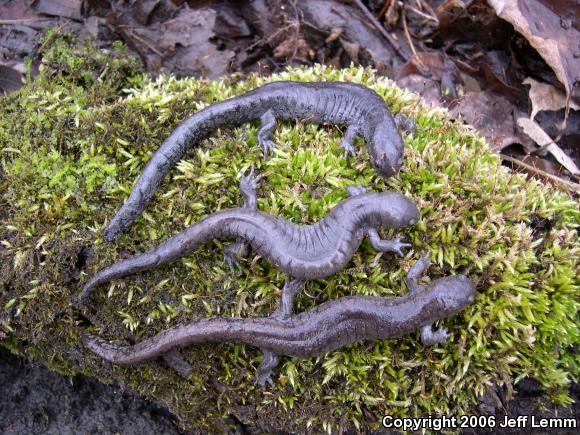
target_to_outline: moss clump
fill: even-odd
[[[0,342],[15,351],[26,352],[63,373],[84,373],[133,387],[169,407],[189,423],[214,430],[228,426],[228,414],[266,428],[313,428],[329,430],[346,427],[377,429],[383,415],[467,414],[490,385],[510,386],[525,375],[539,379],[557,403],[570,403],[566,384],[579,375],[578,277],[578,203],[552,188],[508,171],[473,130],[448,120],[445,111],[424,109],[415,97],[363,68],[338,71],[323,67],[297,69],[269,78],[250,77],[242,82],[166,78],[148,79],[138,73],[132,60],[86,47],[78,53],[65,38],[55,38],[48,52],[49,65],[35,82],[0,100],[0,221]],[[416,248],[403,258],[377,253],[365,241],[347,270],[327,279],[309,283],[294,307],[300,312],[330,299],[356,294],[391,296],[404,293],[403,276],[422,250],[431,247],[434,263],[428,274],[433,278],[456,273],[466,273],[479,287],[477,302],[460,315],[443,323],[455,335],[444,344],[424,349],[416,337],[360,343],[311,359],[283,358],[273,386],[264,391],[254,385],[255,370],[261,359],[259,350],[241,345],[211,344],[186,349],[184,355],[194,367],[193,376],[184,380],[159,363],[130,367],[113,366],[84,351],[79,338],[87,330],[114,339],[139,340],[192,317],[215,315],[267,316],[276,307],[285,277],[265,261],[249,256],[238,275],[232,278],[222,256],[225,240],[216,240],[173,264],[100,288],[92,298],[97,308],[85,319],[71,308],[69,300],[96,271],[128,255],[145,251],[209,213],[240,204],[239,173],[254,164],[262,175],[259,208],[294,222],[311,223],[321,218],[346,195],[345,186],[361,183],[373,190],[396,190],[416,200],[421,211],[421,222],[404,233]],[[335,127],[280,122],[274,136],[277,147],[274,157],[263,160],[256,140],[257,124],[219,131],[188,154],[167,177],[147,210],[114,245],[103,242],[102,229],[125,199],[140,171],[163,139],[194,110],[274,80],[344,80],[365,84],[382,95],[395,113],[400,111],[417,120],[417,129],[406,137],[405,164],[396,178],[382,179],[371,168],[363,140],[359,140],[359,154],[345,162],[338,145],[344,132]]]

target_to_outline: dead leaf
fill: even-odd
[[[134,16],[137,22],[142,25],[147,25],[154,10],[159,6],[160,0],[143,0],[136,3],[134,7]]]
[[[459,100],[457,105],[450,110],[450,116],[454,118],[461,117],[462,120],[476,128],[485,138],[488,143],[496,150],[501,150],[513,144],[521,144],[529,152],[536,150],[529,138],[523,137],[516,131],[514,115],[517,111],[516,106],[504,95],[489,91],[467,93]]]
[[[41,32],[29,26],[20,24],[9,26],[0,26],[0,47],[7,49],[11,54],[19,56],[22,55],[27,55],[33,52],[38,44],[38,39],[40,36]]]
[[[344,40],[341,37],[340,41],[341,45],[347,54],[353,62],[358,63],[359,61],[359,56],[361,49],[360,45],[356,43],[354,43]]]
[[[418,92],[423,98],[431,104],[439,105],[440,101],[446,101],[448,104],[457,99],[459,93],[457,87],[462,85],[461,75],[458,69],[455,65],[448,57],[441,53],[437,52],[424,52],[412,56],[409,60],[401,69],[396,79],[397,84],[414,92]]]
[[[332,30],[340,27],[343,31],[340,37],[342,41],[356,43],[360,46],[359,59],[363,65],[371,64],[382,74],[392,77],[394,72],[402,64],[401,59],[397,52],[377,29],[360,13],[360,9],[353,6],[355,4],[323,0],[298,0],[297,5],[304,17],[304,21],[315,28],[322,30],[330,34]],[[403,42],[398,48],[406,50],[406,46]],[[399,41],[404,39],[401,34]]]
[[[83,0],[37,0],[33,2],[33,9],[40,13],[53,16],[70,18],[74,20],[82,20],[82,14]]]
[[[568,101],[572,98],[579,102],[580,94],[580,60],[577,56],[578,44],[580,34],[574,26],[563,25],[562,17],[552,10],[545,1],[537,0],[518,1],[502,0],[489,0],[489,4],[493,7],[498,16],[511,23],[517,31],[523,35],[552,69],[560,82],[564,86]],[[573,1],[569,6],[573,8]]]
[[[279,28],[277,20],[277,13],[280,8],[273,8],[270,1],[264,0],[252,0],[239,9],[245,20],[255,31],[261,38],[270,38]]]
[[[308,56],[309,52],[309,47],[304,39],[300,37],[296,42],[293,38],[289,38],[284,41],[279,45],[275,48],[273,53],[275,58],[288,58],[288,59],[297,57],[302,58]]]
[[[0,5],[0,18],[4,20],[26,20],[38,18],[38,14],[35,13],[28,8],[25,2],[17,1],[9,1],[5,2],[3,1]]]
[[[576,194],[580,194],[580,184],[573,181],[569,181],[560,174],[559,174],[561,166],[557,169],[555,168],[545,160],[534,158],[529,155],[514,157],[510,155],[500,154],[500,156],[504,162],[508,162],[508,166],[514,171],[518,173],[521,171],[528,173],[532,177],[549,180],[560,187],[575,193]]]
[[[339,38],[342,33],[343,33],[343,29],[339,27],[334,27],[336,28],[332,28],[331,31],[330,35],[325,39],[325,43],[328,44],[329,44]]]
[[[524,84],[530,85],[529,96],[532,106],[532,111],[529,119],[533,120],[539,111],[556,111],[566,107],[566,98],[565,94],[553,86],[548,84],[539,82],[529,77],[522,82]],[[580,107],[576,104],[572,102],[569,108],[576,110],[580,110]]]
[[[561,177],[566,177],[567,178],[565,174],[561,174],[566,171],[560,164],[549,159],[538,156],[538,155],[522,152],[517,145],[515,146],[511,146],[506,148],[501,151],[501,156],[504,160],[506,155],[546,173]]]
[[[123,35],[128,44],[142,57],[149,70],[156,72],[163,67],[179,75],[202,75],[206,77],[215,77],[226,74],[235,53],[229,50],[220,50],[209,40],[215,36],[214,29],[217,14],[215,10],[209,8],[193,9],[182,7],[177,12],[173,18],[158,22],[154,22],[145,27],[139,26],[130,15],[117,14],[120,18],[132,24],[123,24],[113,21],[109,23]],[[148,20],[155,21],[151,15]]]
[[[252,35],[252,32],[246,21],[241,14],[240,7],[237,7],[232,4],[219,4],[214,7],[217,12],[216,24],[213,31],[218,35],[229,39],[247,37]]]
[[[566,155],[562,149],[558,145],[554,143],[552,139],[539,125],[529,118],[521,117],[516,120],[518,124],[522,129],[525,134],[526,134],[539,146],[552,154],[556,160],[570,172],[574,175],[579,175],[580,171],[572,159]]]
[[[22,74],[15,69],[9,66],[4,65],[0,65],[0,95],[7,94],[13,91],[18,89],[23,86]]]

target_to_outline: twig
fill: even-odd
[[[385,0],[385,1],[382,7],[378,13],[377,15],[377,19],[382,19],[390,7],[392,3],[392,0]]]
[[[418,57],[408,29],[407,23],[406,16],[405,8],[402,9],[402,14],[401,18],[402,18],[403,29],[409,45],[411,50],[413,54],[421,65],[424,66],[424,65],[419,57]]]
[[[361,0],[354,0],[354,2],[365,15],[377,29],[387,40],[394,49],[396,53],[405,61],[407,60],[406,54],[402,52],[401,48],[399,46],[384,28],[381,24],[368,9],[364,5]]]
[[[60,25],[55,31],[51,32],[49,36],[43,43],[36,51],[36,56],[40,55],[52,41],[56,36],[60,34],[63,29],[67,26],[69,22],[67,21],[66,21]]]
[[[401,14],[403,29],[407,40],[411,50],[416,60],[419,67],[424,71],[428,71],[428,69],[417,52],[415,48],[407,26],[406,13],[405,8],[403,8]]]
[[[580,184],[575,183],[564,180],[561,178],[548,173],[540,169],[534,167],[522,161],[512,157],[504,154],[500,154],[500,157],[504,160],[508,161],[532,173],[547,179],[566,188],[566,189],[571,190],[577,194],[580,194]]]
[[[163,53],[158,50],[146,40],[138,35],[134,30],[133,28],[127,25],[119,25],[118,28],[120,29],[124,29],[124,30],[127,34],[143,44],[149,49],[161,57],[163,57],[165,53]]]
[[[405,4],[403,9],[411,11],[416,14],[426,19],[427,20],[432,21],[436,23],[440,23],[438,19],[415,8],[409,5]]]
[[[48,18],[25,18],[21,19],[4,19],[0,20],[0,25],[4,25],[15,24],[30,22],[50,21],[52,19]]]
[[[294,44],[294,48],[292,56],[288,61],[288,63],[295,58],[298,51],[299,43],[300,26],[300,22],[299,13],[296,4],[296,0],[291,0],[290,3],[292,6],[294,10],[295,17],[295,21]]]
[[[417,0],[417,4],[419,5],[420,4],[423,9],[428,11],[431,16],[438,22],[439,22],[439,17],[438,19],[437,15],[428,3],[426,3],[421,0]]]
[[[293,22],[279,29],[267,38],[265,39],[260,39],[252,44],[246,48],[246,51],[250,51],[257,46],[261,44],[267,44],[277,37],[280,33],[284,32],[294,27],[298,24]]]

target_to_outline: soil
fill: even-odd
[[[42,365],[14,355],[0,346],[0,433],[5,434],[115,434],[178,434],[185,433],[178,429],[177,420],[167,409],[145,399],[132,390],[103,384],[95,379],[83,376],[65,377],[49,370]],[[513,418],[522,415],[532,416],[536,418],[573,417],[580,422],[580,383],[571,385],[571,394],[576,403],[569,407],[554,407],[545,401],[545,393],[540,384],[532,379],[525,379],[517,384],[513,400],[507,402],[500,391],[497,398],[501,405],[489,396],[484,396],[479,404],[479,410],[485,415],[495,415],[498,423],[503,421],[505,414]],[[546,433],[543,429],[530,430],[529,425],[527,429],[472,429],[461,432],[468,435],[483,434],[493,435],[526,433],[532,435]],[[239,433],[256,433],[253,429],[238,422]],[[551,434],[570,434],[569,429],[550,429]],[[389,434],[397,434],[389,430]]]
[[[92,378],[82,376],[64,377],[38,364],[16,356],[0,346],[0,433],[5,434],[119,434],[179,434],[174,416],[166,409],[144,399],[132,390],[123,390],[116,386],[105,385]]]

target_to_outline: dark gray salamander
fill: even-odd
[[[371,161],[379,173],[389,177],[397,172],[403,161],[403,142],[387,106],[382,98],[371,89],[352,83],[332,82],[307,83],[284,81],[270,83],[239,96],[211,105],[196,113],[181,124],[162,144],[149,161],[127,200],[108,225],[104,233],[105,240],[112,241],[131,224],[151,200],[159,184],[166,174],[182,157],[187,150],[222,126],[237,125],[256,120],[261,120],[261,127],[258,133],[258,140],[266,155],[275,145],[269,138],[278,120],[299,120],[315,123],[330,123],[348,126],[342,144],[346,153],[354,153],[353,141],[358,134],[367,141]]]
[[[395,252],[402,255],[401,248],[411,246],[400,242],[399,237],[389,241],[381,239],[377,231],[378,227],[399,228],[415,224],[420,215],[414,202],[397,192],[367,193],[360,187],[351,187],[347,190],[351,196],[338,204],[320,221],[312,225],[298,225],[255,209],[257,201],[255,189],[258,178],[251,173],[248,177],[243,177],[240,186],[245,199],[245,206],[213,213],[149,251],[114,264],[100,271],[86,283],[80,298],[81,304],[85,304],[94,288],[112,279],[120,278],[173,261],[212,239],[224,236],[236,237],[238,241],[226,249],[226,258],[231,265],[235,254],[244,255],[248,244],[258,254],[286,273],[301,280],[325,278],[341,270],[359,247],[365,234],[369,235],[373,247],[378,250]]]
[[[131,346],[112,345],[98,336],[84,335],[84,344],[96,354],[115,364],[132,365],[161,356],[178,348],[197,343],[210,342],[240,342],[261,348],[264,352],[264,359],[258,371],[258,383],[270,381],[270,373],[277,364],[277,355],[308,357],[339,348],[355,341],[394,337],[399,337],[417,330],[421,330],[421,341],[426,345],[443,342],[450,334],[442,327],[433,332],[432,325],[436,320],[454,316],[473,302],[475,297],[475,286],[469,279],[461,275],[436,279],[423,288],[417,284],[417,279],[430,263],[426,254],[412,267],[407,276],[409,294],[399,297],[381,297],[355,296],[339,298],[314,307],[308,311],[291,316],[292,297],[282,303],[277,314],[264,318],[202,318],[187,324],[171,328]],[[294,290],[287,293],[294,293],[301,287],[294,285]]]

